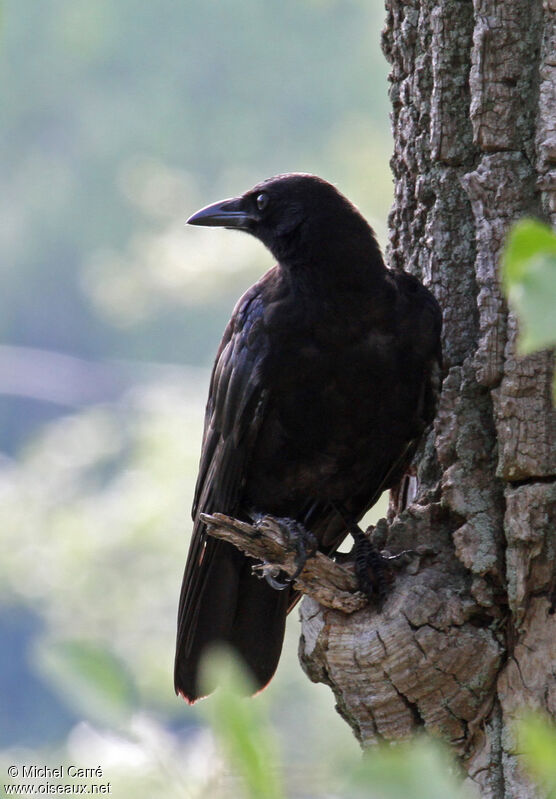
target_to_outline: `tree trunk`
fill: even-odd
[[[525,214],[556,220],[556,0],[387,0],[388,15],[383,48],[392,65],[390,95],[393,105],[395,201],[390,220],[389,266],[416,274],[433,290],[443,309],[446,375],[436,422],[418,456],[419,496],[411,506],[375,530],[375,539],[393,553],[419,543],[434,549],[414,573],[402,572],[381,611],[365,608],[351,615],[321,607],[312,599],[303,600],[300,658],[311,679],[329,684],[336,695],[338,709],[365,747],[379,740],[399,740],[421,727],[451,743],[483,797],[525,799],[536,794],[520,770],[513,727],[516,712],[525,706],[541,708],[556,716],[556,616],[550,611],[556,583],[554,418],[550,394],[553,358],[545,352],[521,359],[515,356],[516,324],[502,297],[498,280],[498,258],[509,225]]]

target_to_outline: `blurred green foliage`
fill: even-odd
[[[109,651],[86,641],[75,640],[53,642],[39,649],[37,659],[44,671],[51,679],[64,699],[69,702],[86,717],[103,724],[116,727],[128,721],[137,702],[132,683],[124,664]]]
[[[469,799],[472,795],[463,786],[463,777],[455,762],[440,744],[425,736],[393,746],[382,746],[366,752],[363,757],[355,750],[345,757],[332,747],[328,755],[327,796],[337,796],[346,799],[455,799]],[[215,731],[232,769],[243,776],[249,799],[282,799],[285,795],[282,782],[287,783],[291,773],[287,762],[279,763],[276,743],[269,731],[269,718],[264,705],[245,698],[248,688],[244,674],[231,656],[226,654],[215,654],[205,662],[205,672],[211,686],[216,683],[222,686],[207,705],[206,714]],[[305,779],[302,795],[316,796],[316,785]],[[304,742],[300,739],[297,743],[302,747]]]
[[[506,296],[519,321],[518,352],[523,355],[556,345],[556,233],[545,225],[534,219],[525,218],[516,223],[509,232],[501,260],[501,279]],[[556,372],[553,378],[553,399],[556,403]]]
[[[166,384],[158,382],[127,395],[119,404],[91,408],[48,425],[15,460],[5,460],[0,467],[4,552],[0,564],[0,598],[5,605],[26,605],[40,614],[44,627],[44,646],[74,639],[105,647],[128,666],[140,696],[139,704],[180,710],[171,690],[172,653],[177,597],[187,542],[189,512],[198,459],[203,408],[202,390],[188,384]]]
[[[252,692],[248,678],[232,655],[226,652],[214,652],[207,656],[204,665],[204,680],[207,692],[214,690],[215,685],[220,686],[210,701],[203,706],[203,710],[224,750],[232,768],[241,774],[250,799],[286,799],[278,771],[278,746],[275,736],[271,735],[268,715],[264,715],[262,702],[249,701],[249,696]]]
[[[83,354],[204,363],[211,359],[216,339],[239,289],[264,268],[264,255],[258,247],[259,269],[248,264],[221,287],[208,276],[215,296],[206,290],[193,302],[186,295],[192,284],[160,292],[143,290],[145,281],[159,287],[177,278],[166,266],[168,231],[183,233],[184,219],[201,204],[243,191],[254,182],[280,171],[316,171],[337,183],[384,226],[392,191],[388,165],[390,147],[385,63],[378,46],[383,16],[382,3],[357,0],[220,0],[144,3],[133,0],[38,0],[30,3],[8,0],[4,4],[2,39],[2,247],[0,337],[15,343],[64,349]],[[102,287],[98,264],[120,265],[122,273]],[[203,250],[198,238],[177,256],[185,266]],[[228,239],[219,252],[224,260],[234,250]],[[203,282],[204,261],[196,279]]]
[[[520,321],[520,333],[518,343],[520,353],[525,355],[537,350],[556,345],[556,234],[547,226],[534,219],[523,219],[512,228],[508,237],[502,258],[502,278],[507,297]]]
[[[556,799],[556,724],[554,718],[550,718],[544,714],[529,711],[523,715],[517,726],[519,749],[523,754],[524,760],[531,775],[540,786],[546,799]]]
[[[353,750],[345,755],[333,749],[328,753],[327,795],[347,799],[470,799],[477,796],[476,790],[469,781],[464,782],[464,772],[448,750],[439,742],[425,735],[419,735],[412,740],[372,748],[360,756]],[[284,789],[283,784],[289,785],[290,769],[286,762],[280,763],[276,743],[269,731],[268,707],[245,696],[249,691],[248,683],[238,664],[229,653],[214,653],[205,661],[205,674],[209,687],[219,683],[221,687],[205,707],[205,714],[214,729],[233,773],[242,775],[249,799],[281,799],[294,794]],[[528,711],[521,716],[515,725],[522,764],[538,787],[543,799],[556,799],[556,726],[554,720],[539,712]],[[319,796],[315,784],[305,780],[304,791],[311,797]],[[240,787],[236,783],[233,796],[242,796]]]
[[[472,795],[462,785],[463,777],[454,760],[440,744],[425,736],[391,747],[381,747],[377,752],[368,752],[361,762],[353,765],[351,780],[355,787],[353,794],[354,799],[362,799],[370,793],[378,799],[425,799],[469,799]]]

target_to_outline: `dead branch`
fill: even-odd
[[[296,572],[295,552],[284,534],[279,520],[269,515],[264,516],[254,524],[247,523],[219,513],[212,514],[201,514],[202,521],[207,524],[207,533],[214,537],[231,543],[250,557],[262,562],[260,566],[254,565],[254,570],[262,576],[266,573],[276,575],[280,570],[291,576]],[[350,614],[366,605],[368,600],[358,589],[356,577],[350,568],[340,565],[318,551],[314,556],[309,557],[303,570],[293,583],[296,589],[313,598],[321,605]]]

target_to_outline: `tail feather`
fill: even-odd
[[[202,656],[211,646],[221,644],[230,646],[244,663],[257,690],[263,688],[271,679],[276,669],[282,648],[289,595],[289,591],[278,592],[252,574],[252,562],[230,544],[210,540],[196,564],[187,563],[180,600],[174,681],[176,691],[191,704],[204,695],[199,673]],[[195,568],[195,580],[191,579],[191,567]]]

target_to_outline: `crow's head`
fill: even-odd
[[[331,184],[317,176],[301,173],[291,173],[273,177],[258,184],[239,197],[222,201],[203,208],[187,220],[188,224],[232,228],[246,231],[258,238],[280,262],[285,263],[320,255],[330,247],[347,246],[349,242],[362,237],[375,243],[372,230],[356,208]]]

